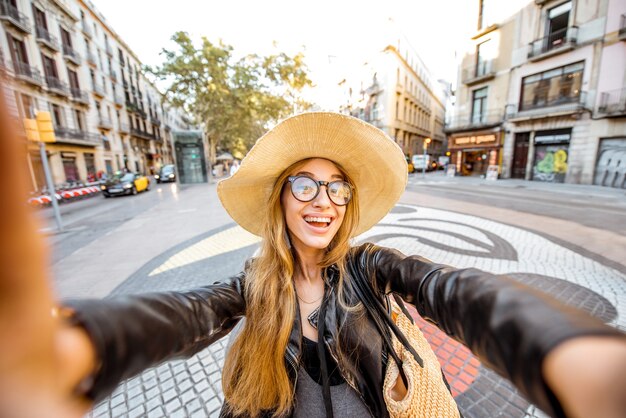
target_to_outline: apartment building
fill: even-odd
[[[482,0],[477,3],[478,23],[476,33],[467,44],[459,72],[456,113],[446,127],[452,159],[458,172],[467,175],[484,175],[489,170],[497,170],[502,178],[521,178],[535,181],[592,184],[625,188],[626,138],[626,35],[626,2],[618,0],[546,0],[498,2]]]
[[[350,80],[344,80],[346,95],[340,110],[371,123],[385,132],[398,143],[407,156],[424,153],[425,138],[430,138],[431,142],[427,144],[427,153],[437,157],[442,155],[446,152],[444,128],[445,114],[445,96],[439,83],[433,79],[425,65],[409,43],[400,39],[388,45],[380,52],[374,56],[364,65],[360,74],[352,74]]]
[[[169,131],[176,128],[163,122],[165,112],[161,94],[143,75],[139,59],[117,34],[90,2],[79,0],[0,0],[0,67],[11,104],[19,118],[33,118],[37,111],[49,111],[53,120],[56,142],[46,145],[54,183],[59,184],[94,180],[102,173],[112,173],[123,169],[146,173],[173,161]],[[38,144],[28,143],[29,154],[27,163],[30,170],[32,190],[41,190],[45,184]]]

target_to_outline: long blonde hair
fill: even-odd
[[[295,265],[294,255],[287,240],[287,228],[281,203],[281,195],[288,176],[306,163],[309,159],[290,165],[278,178],[269,199],[267,212],[261,207],[259,213],[265,213],[263,238],[259,254],[246,273],[244,292],[246,303],[246,322],[226,357],[222,378],[226,405],[234,415],[257,417],[263,412],[272,411],[274,416],[286,415],[292,408],[295,390],[289,378],[284,357],[296,314],[297,304],[293,280]],[[339,268],[339,294],[345,275],[345,263],[350,247],[349,239],[357,228],[359,216],[357,191],[355,189],[353,197],[347,206],[343,222],[329,246],[320,266],[324,268],[336,264]],[[335,163],[345,180],[354,185],[345,171]]]

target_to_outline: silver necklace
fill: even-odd
[[[323,298],[324,294],[322,292],[322,295],[317,299],[313,301],[307,301],[300,297],[298,293],[296,291],[296,294],[299,300],[306,304],[313,304],[319,301]]]

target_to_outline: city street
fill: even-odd
[[[626,196],[623,190],[585,186],[506,180],[489,181],[476,178],[448,178],[441,172],[410,174],[406,191],[399,203],[378,225],[355,239],[355,243],[369,241],[459,267],[475,267],[500,274],[505,274],[548,293],[571,305],[584,309],[609,324],[626,330]],[[55,233],[51,208],[39,211],[43,232],[50,243],[54,286],[60,298],[95,297],[172,289],[182,289],[209,284],[239,272],[246,258],[254,253],[260,240],[235,225],[219,204],[214,183],[196,185],[154,184],[151,191],[139,195],[109,199],[97,197],[61,206],[66,232]],[[226,338],[186,361],[174,361],[159,366],[123,383],[110,398],[95,407],[90,416],[97,417],[194,417],[217,416],[223,399],[221,388],[221,368],[227,343]],[[506,416],[515,417],[542,417],[510,384],[482,365],[467,349],[450,339],[431,325],[421,322],[424,333],[431,343],[441,362],[459,406],[466,417]]]

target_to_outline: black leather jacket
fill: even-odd
[[[545,355],[561,341],[580,335],[624,335],[581,312],[569,309],[549,298],[504,276],[497,276],[474,269],[457,269],[431,262],[419,256],[406,256],[396,250],[365,244],[351,250],[347,267],[350,275],[364,275],[381,296],[393,292],[417,308],[420,315],[469,348],[486,365],[513,382],[531,401],[553,416],[564,416],[560,405],[542,378],[541,366]],[[242,281],[246,278],[244,272],[225,281],[190,291],[158,293],[118,297],[109,299],[73,301],[67,304],[76,310],[75,318],[90,334],[102,363],[89,396],[96,401],[110,394],[121,381],[165,360],[188,357],[228,334],[246,312]],[[337,338],[345,350],[355,354],[338,361],[344,379],[359,393],[373,417],[388,417],[382,393],[384,374],[384,360],[382,340],[370,316],[348,314],[336,300],[336,270],[331,269],[327,283],[324,343],[337,359]],[[292,379],[297,377],[301,335],[300,319],[297,315],[285,355],[286,363]],[[352,301],[356,296],[346,287],[346,297]]]

